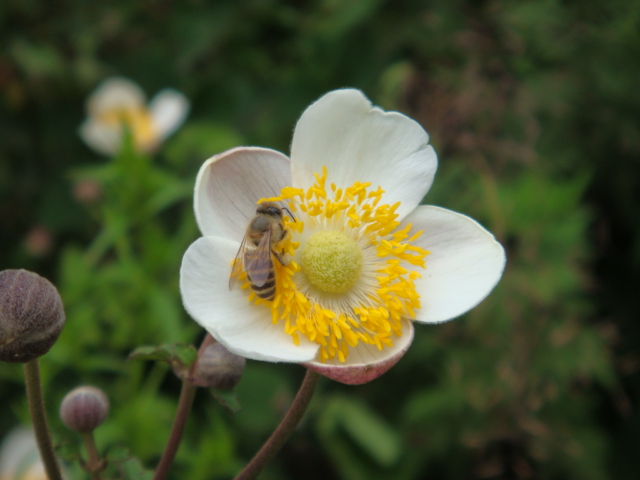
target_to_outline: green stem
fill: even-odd
[[[280,450],[291,435],[302,418],[312,398],[320,376],[317,372],[308,369],[300,388],[288,411],[285,415],[282,421],[263,446],[237,477],[234,480],[254,480],[268,463]]]
[[[164,452],[156,469],[153,480],[165,480],[179,447],[189,414],[194,400],[197,388],[190,385],[187,380],[183,380],[178,407],[171,432]]]
[[[30,415],[41,459],[44,465],[49,480],[62,480],[60,469],[54,451],[48,428],[42,393],[38,359],[38,357],[24,364],[26,391]]]

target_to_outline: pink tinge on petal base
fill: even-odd
[[[413,323],[406,319],[402,337],[394,337],[394,346],[379,351],[375,346],[361,344],[351,349],[345,364],[335,360],[324,363],[317,361],[303,363],[303,365],[331,379],[345,384],[356,385],[367,383],[379,377],[393,367],[404,355],[413,341],[414,333]],[[378,358],[369,361],[373,356]]]

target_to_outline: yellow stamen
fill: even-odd
[[[425,268],[425,258],[429,252],[413,244],[422,232],[410,234],[411,224],[399,229],[397,210],[401,203],[390,205],[381,203],[384,192],[380,187],[370,190],[371,184],[358,182],[347,188],[339,188],[332,184],[326,189],[327,170],[323,167],[322,174],[315,173],[316,184],[306,190],[289,187],[282,188],[280,196],[258,201],[286,202],[296,219],[285,218],[285,227],[291,233],[277,246],[293,260],[286,266],[275,260],[276,278],[276,296],[272,302],[262,300],[250,293],[250,301],[267,306],[273,323],[283,322],[283,328],[298,345],[300,334],[320,346],[319,358],[323,362],[334,358],[343,363],[348,356],[349,350],[361,343],[374,346],[380,350],[393,346],[393,336],[402,336],[402,318],[413,318],[421,305],[414,282],[421,274],[415,270]],[[348,244],[355,257],[364,263],[356,268],[344,268],[346,274],[338,268],[341,260],[336,262],[304,259],[308,245],[317,239],[331,237],[333,242]]]
[[[153,146],[158,141],[158,133],[149,110],[143,106],[136,106],[129,108],[120,108],[107,111],[99,115],[97,119],[99,122],[111,127],[118,126],[125,126],[130,129],[134,144],[137,149],[143,151]]]

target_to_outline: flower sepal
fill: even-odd
[[[360,347],[357,352],[353,351],[344,363],[336,360],[323,362],[313,361],[302,365],[317,372],[326,377],[344,384],[355,385],[367,383],[379,377],[393,367],[405,354],[412,342],[414,335],[414,330],[412,322],[407,321],[403,327],[402,336],[394,338],[394,346],[379,350],[374,346]]]
[[[165,344],[157,346],[147,346],[139,347],[130,354],[128,360],[151,360],[160,361],[168,364],[179,378],[183,379],[188,377],[196,362],[197,358],[197,351],[192,345],[172,344]]]

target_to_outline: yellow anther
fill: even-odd
[[[402,335],[402,318],[413,318],[420,301],[413,282],[421,274],[406,265],[424,268],[424,260],[429,252],[412,244],[423,232],[410,234],[412,225],[408,224],[399,229],[397,210],[401,203],[380,204],[384,191],[380,186],[372,191],[370,182],[357,182],[343,189],[332,183],[326,189],[327,169],[323,168],[321,173],[315,173],[316,184],[305,190],[291,187],[282,188],[280,196],[262,200],[287,203],[290,210],[296,212],[295,219],[285,218],[285,227],[290,233],[282,242],[282,251],[291,260],[286,266],[276,261],[276,296],[272,302],[265,302],[249,292],[250,301],[270,307],[272,322],[283,322],[284,330],[298,346],[300,342],[300,334],[319,345],[319,358],[322,362],[336,358],[342,362],[347,361],[349,350],[361,343],[375,345],[379,350],[393,345],[392,335]],[[368,256],[369,265],[365,271],[363,249],[373,248],[374,257]],[[362,276],[366,276],[366,289],[354,295],[352,290],[365,288],[360,285]],[[301,282],[303,278],[308,286],[303,288]]]

